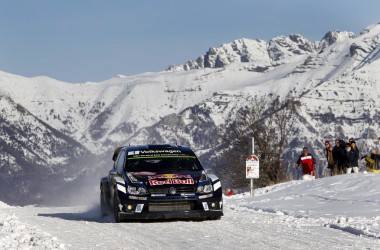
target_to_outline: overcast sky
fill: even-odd
[[[357,34],[368,25],[380,22],[380,1],[376,0],[259,0],[194,0],[188,1],[178,0],[24,0],[0,0],[0,70],[27,77],[44,75],[67,82],[103,81],[119,74],[132,75],[147,72],[156,72],[165,70],[171,64],[178,65],[204,54],[210,48],[242,38],[270,40],[274,36],[298,33],[313,41],[320,40],[328,30],[347,30]]]

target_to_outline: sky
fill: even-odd
[[[358,35],[363,28],[380,21],[380,0],[324,0],[318,1],[296,0],[233,0],[194,0],[190,1],[172,0],[115,0],[111,1],[99,0],[62,1],[40,0],[0,0],[0,71],[28,77],[39,76],[48,76],[62,81],[75,83],[92,81],[97,82],[104,81],[118,75],[132,75],[148,72],[157,72],[165,70],[170,65],[179,65],[205,54],[210,47],[216,47],[240,38],[271,40],[274,36],[298,33],[313,41],[320,40],[329,30],[351,31]]]

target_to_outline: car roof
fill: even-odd
[[[194,152],[188,147],[179,145],[171,144],[146,144],[144,145],[132,145],[121,147],[116,148],[116,149],[113,155],[113,160],[115,161],[119,153],[122,149],[126,149],[128,155],[145,154],[155,154],[155,153],[175,155],[182,154],[193,156],[195,156]]]
[[[181,146],[182,145],[168,144],[147,144],[145,145],[134,145],[126,146],[125,149],[126,147],[128,152],[129,151],[135,150],[133,151],[140,150],[149,150],[168,149],[176,149],[186,151],[192,151],[189,147]]]

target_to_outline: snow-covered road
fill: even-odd
[[[99,209],[96,205],[91,209],[80,207],[13,207],[0,203],[0,249],[30,249],[35,245],[36,249],[52,249],[56,248],[69,249],[182,249],[198,248],[219,249],[380,249],[380,217],[376,215],[380,208],[376,203],[380,201],[380,193],[372,191],[372,196],[363,195],[363,190],[369,182],[380,187],[380,175],[367,175],[360,174],[325,178],[312,181],[295,181],[257,190],[256,197],[250,197],[247,193],[225,198],[225,214],[220,221],[164,221],[152,222],[112,223],[110,218],[99,218]],[[361,208],[362,213],[354,209],[347,214],[349,203],[354,207]],[[349,192],[344,191],[344,185],[356,184]],[[342,192],[346,192],[339,201],[332,198]],[[355,196],[356,192],[362,192],[362,201]],[[329,210],[323,213],[323,207]],[[354,216],[349,215],[355,212]]]

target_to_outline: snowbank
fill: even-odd
[[[119,249],[127,246],[132,249],[159,249],[200,248],[206,245],[213,249],[251,249],[253,241],[257,249],[380,249],[380,174],[366,174],[360,173],[309,180],[297,180],[255,190],[255,196],[251,197],[248,192],[224,197],[224,216],[218,221],[193,222],[185,221],[165,221],[150,223],[112,223],[112,218],[101,218],[98,207],[90,209],[81,207],[12,207],[0,202],[0,249],[112,249]],[[156,232],[169,232],[170,241]],[[114,236],[119,236],[116,242]]]
[[[329,177],[313,180],[298,180],[271,186],[255,190],[255,196],[251,197],[249,193],[240,194],[230,197],[226,197],[226,202],[230,208],[236,211],[243,211],[275,213],[279,215],[289,215],[295,218],[308,219],[309,221],[323,226],[342,229],[357,235],[380,238],[380,174],[367,174],[359,173]]]
[[[64,244],[60,243],[57,238],[46,233],[42,232],[36,228],[26,224],[21,223],[17,217],[13,214],[7,214],[0,210],[0,249],[65,249]],[[10,207],[0,202],[0,208]]]

